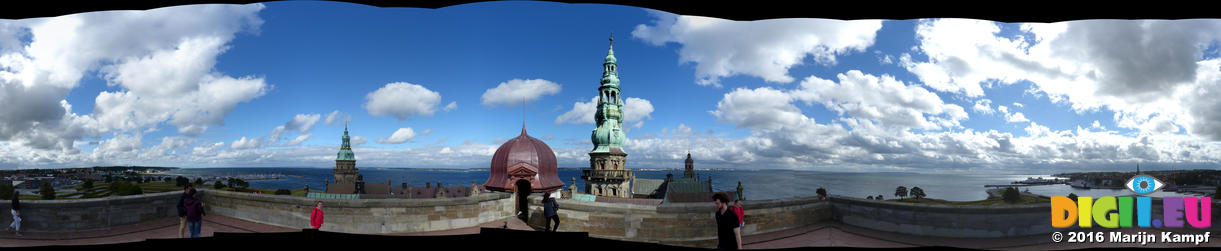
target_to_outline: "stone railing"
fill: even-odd
[[[659,243],[673,245],[704,247],[714,247],[716,238],[714,214],[714,206],[713,202],[689,203],[667,203],[655,206],[620,203],[594,202],[559,199],[560,208],[558,212],[561,220],[559,231],[587,232],[593,237]],[[819,201],[813,197],[757,201],[743,201],[746,225],[742,230],[743,236],[784,230],[813,224],[831,219],[831,204],[827,201]],[[529,224],[540,228],[544,226],[540,196],[530,196],[531,210]]]
[[[201,192],[208,214],[221,215],[266,224],[294,228],[309,228],[309,218],[316,201],[322,201],[324,205],[325,222],[321,230],[339,232],[372,234],[438,231],[478,226],[483,223],[504,219],[512,216],[513,206],[510,193],[488,193],[458,198],[420,199],[318,199],[293,196],[282,196],[221,191],[206,189]]]
[[[971,238],[984,238],[1023,236],[1052,233],[1057,230],[1050,225],[1050,204],[1028,205],[994,205],[986,206],[964,205],[934,205],[861,199],[836,196],[831,196],[834,219],[845,224],[882,231],[928,236]]]
[[[181,191],[87,199],[59,200],[21,200],[22,230],[33,232],[68,232],[92,230],[102,230],[117,226],[140,223],[147,221],[170,218],[177,218],[177,204]],[[7,226],[12,220],[10,200],[3,200],[0,204],[2,225]]]

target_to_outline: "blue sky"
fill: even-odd
[[[1049,24],[999,23],[981,20],[859,20],[791,19],[744,22],[680,15],[618,5],[505,2],[468,4],[438,9],[384,8],[334,2],[274,2],[248,5],[191,5],[140,11],[106,11],[47,18],[0,21],[0,103],[6,103],[0,135],[0,168],[67,167],[97,165],[163,165],[189,167],[269,166],[330,167],[346,120],[355,141],[358,166],[397,167],[484,167],[498,144],[517,135],[524,120],[530,134],[547,142],[557,153],[561,166],[586,167],[594,98],[611,31],[626,98],[629,167],[678,168],[688,150],[697,158],[697,166],[720,168],[772,168],[838,171],[1028,172],[1032,171],[1122,169],[1136,162],[1163,168],[1216,168],[1221,148],[1220,112],[1206,93],[1218,90],[1217,23],[1213,20],[1175,21],[1079,21]]]

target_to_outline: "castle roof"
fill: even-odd
[[[558,179],[558,168],[555,154],[547,144],[536,138],[529,136],[524,126],[518,137],[509,140],[500,146],[494,154],[490,164],[490,176],[484,185],[487,189],[495,191],[515,191],[515,183],[519,180],[526,180],[530,182],[532,192],[546,192],[560,189],[564,183]]]

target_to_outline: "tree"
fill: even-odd
[[[244,189],[249,187],[249,183],[241,179],[235,178],[230,178],[229,181],[229,186],[233,187],[237,189]]]
[[[1012,187],[1008,187],[1004,192],[1003,195],[1003,199],[1005,202],[1012,203],[1016,203],[1020,202],[1021,198],[1020,192],[1016,188]]]
[[[926,195],[922,189],[918,187],[912,187],[909,192],[909,195],[916,198],[918,200],[921,198],[925,197]]]
[[[221,190],[225,188],[226,187],[223,183],[218,181],[219,182],[214,182],[214,188],[218,190]]]
[[[193,183],[194,183],[194,186],[199,187],[203,185],[204,181],[203,182],[202,178],[196,178]]]
[[[895,196],[898,197],[904,197],[908,195],[908,191],[906,187],[902,186],[898,186],[896,189]]]
[[[40,194],[42,199],[47,200],[53,200],[55,197],[55,193],[54,189],[49,181],[45,182],[42,182],[42,184],[39,191]]]
[[[6,200],[10,200],[14,193],[14,186],[10,183],[6,182],[4,183],[0,183],[0,199]]]
[[[874,197],[872,196],[867,196],[866,200],[867,199],[870,200],[874,200]]]
[[[189,179],[182,176],[178,176],[175,178],[176,184],[176,186],[180,187],[184,187],[191,182],[190,181]]]
[[[880,195],[880,194],[876,196],[875,199],[880,200],[884,200],[883,197],[883,195]]]
[[[163,181],[163,182],[167,183],[172,182],[173,179],[170,177],[166,177],[162,179]]]
[[[82,186],[85,190],[92,189],[94,184],[92,179],[87,179],[83,182]]]
[[[276,195],[291,195],[291,191],[287,189],[278,189],[273,193]]]
[[[132,195],[143,194],[142,189],[140,186],[127,181],[118,181],[111,184],[111,190],[112,194],[123,195]]]
[[[106,175],[104,179],[106,183],[113,183],[114,180],[112,176],[110,175]]]

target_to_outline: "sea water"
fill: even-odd
[[[715,191],[735,191],[740,181],[744,189],[743,193],[748,200],[759,200],[815,196],[815,190],[820,187],[826,188],[829,194],[861,198],[880,195],[887,199],[894,198],[896,187],[920,187],[928,197],[952,201],[970,201],[986,199],[987,195],[985,185],[1006,184],[1032,177],[1054,178],[1047,174],[1008,175],[1004,174],[932,174],[901,172],[857,173],[782,170],[697,170],[700,179],[705,180],[711,177]],[[301,189],[307,185],[316,190],[323,190],[324,182],[335,179],[331,168],[182,168],[170,171],[166,174],[195,177],[202,176],[232,176],[248,174],[278,174],[285,175],[283,179],[261,180],[249,180],[251,188],[270,189]],[[435,186],[438,182],[447,187],[481,184],[487,181],[489,174],[488,169],[434,169],[365,167],[358,170],[367,183],[387,183],[398,186],[405,182],[414,187],[423,187],[427,182]],[[1031,186],[1018,188],[1037,194],[1051,196],[1066,196],[1071,193],[1081,196],[1099,197],[1106,196],[1131,196],[1132,192],[1125,189],[1078,189],[1062,184],[1053,185]],[[581,169],[561,168],[557,174],[567,190],[574,178],[578,188],[584,191],[584,182],[580,179]],[[664,179],[668,173],[680,178],[683,173],[681,169],[665,170],[632,170],[637,178]],[[1183,196],[1172,192],[1158,192],[1147,196],[1155,197],[1170,196]]]

